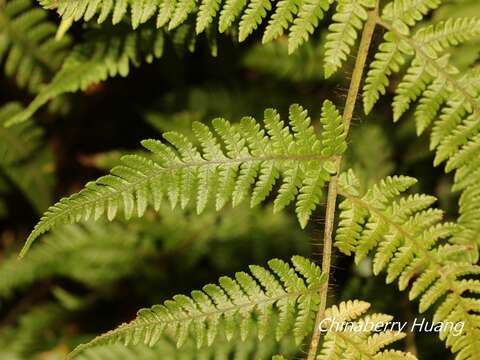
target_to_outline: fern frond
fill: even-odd
[[[164,26],[168,23],[172,16],[175,10],[177,4],[177,0],[165,0],[160,3],[160,5],[158,15],[156,22],[157,29],[158,28],[160,28]]]
[[[153,31],[146,26],[134,31],[125,28],[112,31],[104,31],[100,30],[92,33],[90,37],[82,44],[77,45],[65,61],[61,69],[49,84],[45,86],[24,111],[18,114],[8,121],[5,125],[10,126],[27,120],[41,107],[49,101],[63,93],[74,92],[88,88],[91,84],[103,81],[110,77],[119,75],[124,77],[128,75],[130,66],[138,66],[143,61],[151,61],[155,58],[161,57],[163,50],[163,31]]]
[[[64,37],[60,40],[55,40],[56,25],[48,21],[48,12],[34,6],[31,0],[8,1],[5,5],[0,4],[0,63],[4,62],[4,71],[7,76],[14,78],[19,87],[26,88],[32,92],[37,92],[42,84],[49,80],[53,73],[60,67],[70,43],[70,38]]]
[[[392,316],[383,314],[374,314],[363,316],[369,308],[370,304],[363,301],[355,300],[350,300],[333,306],[325,311],[325,317],[321,324],[325,332],[323,345],[316,360],[352,360],[356,359],[360,360],[375,359],[404,359],[413,360],[417,358],[410,354],[399,351],[389,350],[382,350],[388,345],[405,337],[405,334],[399,331],[394,331],[374,332],[364,324],[371,324],[372,327],[390,322],[393,318]]]
[[[445,21],[423,27],[415,34],[415,38],[425,46],[429,47],[433,51],[440,53],[445,49],[458,45],[478,36],[480,31],[480,19],[476,18],[467,18],[450,18]]]
[[[233,124],[221,118],[212,121],[216,135],[207,126],[197,122],[193,124],[194,133],[200,144],[201,152],[183,135],[173,132],[164,133],[164,138],[171,146],[156,140],[146,140],[141,143],[152,153],[154,157],[126,156],[122,159],[123,165],[114,168],[110,174],[86,185],[85,190],[63,199],[47,211],[27,240],[22,255],[39,235],[60,224],[97,219],[105,215],[111,221],[121,208],[127,220],[135,213],[141,217],[149,204],[157,210],[165,196],[173,208],[178,205],[183,208],[190,202],[196,204],[197,212],[201,213],[209,202],[215,200],[217,210],[221,208],[231,199],[234,206],[250,196],[252,207],[264,201],[279,177],[283,179],[276,202],[276,210],[282,209],[296,198],[296,210],[301,227],[305,227],[313,210],[321,200],[323,185],[329,180],[333,169],[333,158],[340,155],[345,149],[345,137],[338,112],[332,103],[326,101],[323,106],[322,123],[327,126],[327,130],[320,140],[316,135],[306,111],[298,105],[291,105],[289,119],[293,131],[281,120],[279,114],[273,109],[266,109],[264,120],[266,131],[251,117],[244,117],[239,124]]]
[[[445,57],[438,57],[441,53],[454,46],[480,35],[480,21],[475,18],[460,18],[455,21],[443,21],[436,24],[427,26],[418,30],[413,37],[406,36],[405,31],[395,30],[395,21],[391,20],[380,23],[389,30],[384,37],[384,41],[379,47],[380,51],[375,54],[375,59],[370,65],[364,89],[364,102],[365,112],[369,113],[381,94],[385,94],[386,87],[389,83],[389,78],[392,73],[399,71],[401,66],[407,61],[409,56],[415,55],[415,59],[410,66],[408,70],[411,74],[418,70],[419,63],[430,69],[430,73],[438,72],[438,69],[444,69],[450,73],[455,72],[448,64]],[[417,81],[424,84],[417,84],[418,97],[430,82],[426,82],[424,78],[420,76]],[[410,81],[415,83],[415,76],[410,74]],[[404,111],[397,111],[397,118]]]
[[[333,22],[329,27],[329,33],[327,36],[325,46],[326,51],[325,54],[324,67],[325,77],[328,78],[336,72],[347,58],[358,36],[358,32],[362,29],[364,23],[368,16],[367,9],[374,7],[375,5],[374,1],[364,0],[338,0],[336,11],[332,18]]]
[[[326,278],[318,267],[302,257],[294,256],[292,260],[293,267],[277,258],[269,261],[269,270],[259,266],[250,266],[251,275],[244,272],[237,272],[234,279],[226,276],[220,278],[219,285],[208,284],[200,291],[193,291],[190,297],[178,294],[161,305],[139,311],[136,319],[94,339],[90,342],[76,348],[68,357],[74,358],[88,349],[96,346],[114,343],[121,343],[125,345],[143,343],[151,347],[158,342],[163,333],[171,334],[177,341],[177,346],[181,347],[191,332],[199,348],[205,343],[211,346],[221,327],[228,341],[237,333],[243,340],[249,335],[251,323],[256,322],[261,330],[272,320],[274,309],[280,313],[276,325],[278,339],[292,328],[296,343],[299,344],[309,332],[314,323],[315,312],[319,302],[319,293]],[[259,330],[259,339],[263,338],[266,334]]]
[[[478,293],[479,280],[475,277],[480,274],[480,267],[469,260],[465,250],[465,244],[450,242],[449,238],[454,237],[461,229],[458,225],[450,223],[440,223],[442,212],[428,207],[435,201],[432,197],[423,195],[413,195],[396,199],[398,195],[414,183],[415,179],[404,177],[388,177],[378,185],[373,187],[364,196],[356,195],[351,189],[357,182],[353,173],[350,172],[341,177],[340,192],[347,203],[343,206],[341,218],[346,219],[339,224],[337,244],[339,248],[347,253],[356,252],[356,263],[370,252],[374,251],[373,270],[376,275],[382,270],[386,271],[388,283],[398,280],[400,290],[404,290],[410,285],[409,299],[419,298],[419,311],[423,312],[438,304],[434,312],[434,322],[463,322],[465,326],[461,334],[445,331],[440,333],[440,338],[444,340],[453,353],[457,353],[457,359],[475,359],[480,349],[480,324],[475,300],[471,294]],[[352,204],[362,210],[353,213]],[[344,238],[346,233],[353,237],[349,240]]]

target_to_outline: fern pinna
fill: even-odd
[[[275,311],[279,311],[274,330],[276,338],[280,339],[292,330],[296,341],[299,345],[313,326],[315,313],[319,300],[319,292],[325,280],[319,267],[304,258],[297,256],[292,258],[293,268],[283,261],[275,259],[269,261],[269,270],[259,266],[250,266],[251,275],[244,272],[237,273],[234,279],[227,277],[220,278],[219,285],[209,284],[203,287],[202,291],[193,291],[190,297],[179,295],[161,305],[139,311],[136,319],[98,337],[85,345],[81,345],[69,355],[73,358],[88,348],[121,341],[124,345],[143,343],[152,346],[159,341],[164,331],[176,338],[178,348],[185,342],[192,332],[198,348],[205,344],[211,345],[217,336],[220,326],[228,341],[235,335],[246,339],[255,323],[258,329],[258,337],[272,336],[267,332]]]
[[[295,341],[298,345],[309,332],[313,324],[319,300],[319,291],[324,290],[325,279],[319,267],[308,260],[299,256],[293,256],[292,261],[293,267],[277,258],[268,262],[269,270],[259,266],[250,266],[251,275],[245,272],[237,272],[234,279],[227,277],[220,278],[219,285],[209,284],[203,287],[202,291],[193,291],[190,297],[179,295],[161,305],[139,311],[136,319],[96,338],[90,342],[79,346],[69,354],[69,358],[87,359],[101,353],[108,344],[120,342],[127,346],[142,344],[153,346],[159,341],[165,332],[177,340],[177,346],[181,347],[192,332],[198,349],[205,343],[210,344],[214,342],[220,327],[228,340],[236,335],[245,340],[255,326],[257,330],[257,336],[261,339],[273,332],[278,340],[293,331]],[[403,338],[405,334],[398,332],[373,332],[368,330],[357,332],[333,327],[326,331],[325,343],[317,359],[417,359],[410,354],[392,350],[382,350],[389,344]],[[393,320],[391,316],[382,314],[374,314],[358,319],[362,315],[369,309],[370,303],[354,300],[334,306],[325,312],[330,323],[356,322],[359,326],[364,321],[380,324]],[[366,338],[369,346],[364,344]]]
[[[424,312],[437,303],[434,315],[434,322],[464,322],[465,326],[461,335],[446,331],[441,332],[440,336],[453,351],[458,352],[457,359],[475,359],[480,345],[480,325],[478,321],[478,300],[471,295],[479,292],[480,281],[474,277],[480,273],[480,267],[476,264],[478,260],[478,251],[467,251],[473,244],[460,241],[455,237],[463,232],[460,225],[453,223],[441,223],[442,211],[429,207],[436,200],[432,196],[414,195],[398,198],[401,194],[415,183],[415,179],[407,177],[389,177],[373,187],[362,196],[359,192],[359,183],[353,172],[349,171],[340,176],[340,193],[345,199],[340,205],[340,221],[336,237],[336,246],[346,254],[355,253],[355,260],[358,264],[366,255],[373,251],[373,270],[376,275],[384,269],[387,274],[386,281],[390,283],[397,280],[401,291],[411,286],[409,294],[411,300],[419,298],[419,311]]]
[[[274,211],[280,210],[295,200],[297,216],[302,227],[306,226],[312,212],[322,199],[323,186],[334,171],[334,158],[346,150],[345,135],[341,118],[333,103],[325,101],[322,110],[321,122],[324,128],[320,135],[316,134],[307,112],[300,105],[291,105],[289,112],[289,125],[284,124],[276,110],[266,109],[264,117],[265,131],[252,117],[245,117],[237,125],[220,118],[214,119],[212,123],[216,134],[212,133],[208,126],[198,122],[193,124],[193,130],[200,144],[201,152],[183,135],[172,132],[164,134],[164,138],[171,146],[157,140],[145,140],[141,144],[152,153],[152,157],[126,156],[122,159],[123,165],[114,168],[111,174],[86,185],[84,190],[61,201],[49,209],[30,236],[23,254],[38,236],[59,224],[97,219],[104,215],[111,221],[121,209],[128,220],[134,213],[141,217],[149,204],[158,210],[163,198],[167,198],[172,207],[178,205],[183,208],[190,202],[194,202],[198,213],[202,212],[210,201],[214,201],[216,209],[220,209],[231,199],[233,206],[250,197],[251,206],[259,205],[271,192],[279,176],[283,181],[274,202]]]

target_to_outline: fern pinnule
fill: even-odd
[[[374,59],[371,63],[365,80],[365,84],[363,88],[363,101],[365,114],[369,114],[380,97],[386,93],[386,89],[389,83],[389,76],[400,71],[401,66],[405,63],[404,54],[408,55],[412,55],[412,49],[407,43],[391,32],[387,32],[384,36],[384,42],[380,44],[378,50],[375,54]]]
[[[293,53],[299,46],[309,39],[310,36],[318,25],[319,21],[323,19],[325,12],[327,12],[333,0],[306,0],[301,3],[296,17],[294,18],[292,26],[290,28],[288,48],[289,53]]]
[[[408,34],[410,31],[410,27],[414,26],[419,21],[431,10],[436,9],[441,4],[442,0],[395,0],[388,3],[383,9],[381,17],[392,24],[401,34]]]
[[[293,328],[296,344],[300,344],[314,324],[314,316],[319,300],[319,292],[322,288],[325,278],[318,266],[299,256],[293,256],[292,261],[293,267],[277,258],[268,262],[269,270],[259,266],[250,266],[251,275],[245,272],[237,272],[234,278],[224,276],[220,278],[219,285],[209,284],[204,286],[201,291],[193,291],[190,297],[178,294],[161,305],[139,311],[136,319],[96,338],[90,342],[79,346],[68,357],[74,358],[90,348],[111,343],[121,343],[125,345],[143,343],[149,346],[154,346],[165,332],[176,339],[178,348],[182,346],[191,333],[199,348],[205,344],[210,345],[216,339],[220,326],[228,341],[236,334],[245,340],[250,333],[252,322],[258,323],[258,337],[261,339],[267,335],[265,331],[275,312],[279,312],[275,327],[278,340]]]
[[[368,0],[341,0],[337,2],[336,11],[332,18],[333,22],[328,28],[329,32],[326,39],[325,48],[325,54],[324,67],[325,77],[328,78],[334,74],[342,65],[347,58],[358,36],[358,32],[362,29],[364,23],[367,19],[368,15],[367,10],[375,6],[375,2]]]
[[[153,0],[87,0],[79,2],[66,1],[58,4],[56,0],[42,0],[44,7],[54,9],[64,18],[88,21],[97,16],[97,23],[103,23],[110,16],[114,25],[120,24],[123,18],[129,17],[134,30],[157,14],[156,28],[167,27],[171,30],[189,22],[190,15],[195,18],[197,35],[201,33],[213,22],[218,22],[218,32],[223,33],[238,23],[238,41],[243,41],[264,22],[269,12],[273,10],[263,35],[263,42],[272,41],[288,30],[289,34],[289,51],[292,52],[307,40],[317,27],[333,0],[310,0],[302,2],[295,0],[284,0],[276,2],[269,0],[226,0],[223,4],[217,0],[202,0],[197,5],[197,0],[167,0],[163,1]],[[360,0],[364,3],[371,3],[371,0]]]
[[[196,33],[198,34],[204,31],[210,24],[213,20],[219,11],[221,2],[218,0],[202,0],[201,5],[200,3],[198,15],[196,21]]]
[[[163,138],[172,145],[155,140],[145,140],[141,144],[153,154],[148,158],[136,155],[126,156],[121,160],[123,164],[112,169],[111,174],[89,183],[78,193],[61,200],[47,211],[30,235],[22,252],[23,255],[35,239],[43,233],[60,224],[80,222],[105,216],[111,221],[121,209],[127,219],[135,215],[142,216],[149,204],[158,211],[163,198],[167,198],[172,207],[179,206],[184,208],[190,203],[195,203],[198,214],[202,212],[209,202],[214,202],[218,210],[231,200],[234,206],[249,197],[252,207],[265,200],[280,176],[282,182],[275,203],[275,211],[281,210],[296,198],[296,212],[301,226],[305,227],[313,211],[321,199],[323,186],[334,172],[333,159],[345,151],[345,136],[339,113],[331,102],[327,101],[323,104],[322,122],[326,130],[320,138],[316,135],[307,112],[298,105],[291,105],[289,118],[292,129],[284,124],[276,110],[266,109],[264,120],[266,131],[251,117],[244,117],[238,125],[219,118],[212,121],[215,134],[205,125],[197,122],[192,126],[200,145],[202,152],[184,136],[174,132],[165,133]]]
[[[274,12],[271,17],[266,28],[262,38],[262,43],[266,43],[276,39],[284,33],[285,29],[287,29],[293,20],[293,16],[297,14],[300,3],[298,0],[280,0],[277,5]]]
[[[250,0],[247,7],[244,12],[240,20],[239,27],[239,42],[244,41],[258,26],[267,15],[267,11],[271,10],[271,4],[270,0]]]

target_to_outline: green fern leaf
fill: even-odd
[[[456,239],[456,235],[462,229],[456,224],[440,222],[443,212],[429,207],[434,200],[431,196],[417,195],[395,199],[401,193],[414,183],[414,179],[402,177],[387,178],[383,183],[372,188],[363,196],[353,195],[349,188],[343,189],[343,183],[339,184],[341,188],[340,193],[350,202],[363,209],[368,215],[352,217],[351,208],[341,209],[348,214],[341,215],[341,219],[353,219],[353,221],[341,221],[337,233],[339,237],[337,241],[339,248],[355,253],[360,258],[374,250],[373,266],[375,275],[384,269],[387,274],[387,282],[394,282],[397,278],[401,291],[411,284],[409,295],[410,300],[419,298],[419,310],[423,312],[437,305],[434,315],[434,322],[461,322],[466,325],[460,335],[449,330],[442,332],[440,336],[457,356],[458,359],[474,359],[478,356],[474,348],[480,345],[478,335],[480,331],[480,323],[476,315],[471,313],[473,297],[467,292],[476,293],[480,281],[474,277],[480,274],[480,267],[476,264],[477,258],[467,259],[466,244]],[[347,233],[354,237],[345,247],[344,235]]]
[[[212,123],[218,138],[205,125],[195,124],[194,129],[202,148],[202,153],[184,136],[173,132],[165,133],[164,137],[172,146],[153,140],[145,140],[142,145],[153,153],[152,159],[134,155],[122,158],[122,165],[114,168],[110,174],[87,184],[84,190],[60,201],[49,209],[29,237],[23,255],[35,238],[58,224],[98,219],[104,215],[111,221],[122,208],[127,219],[135,214],[142,216],[148,204],[158,211],[163,197],[167,197],[172,207],[179,205],[184,208],[190,201],[196,203],[198,213],[202,212],[209,200],[216,196],[217,209],[223,206],[232,195],[234,205],[251,195],[252,207],[264,200],[271,191],[278,176],[283,178],[280,195],[281,208],[293,199],[298,190],[296,209],[301,226],[305,227],[313,209],[320,203],[323,186],[332,174],[331,157],[340,155],[346,148],[344,131],[339,114],[332,103],[325,102],[322,121],[326,129],[321,141],[317,139],[306,112],[298,104],[290,107],[290,120],[293,132],[285,125],[276,111],[272,109],[265,110],[265,123],[267,134],[252,118],[245,118],[237,125],[222,119],[215,119]],[[293,181],[290,170],[298,166],[298,176]],[[224,144],[226,151],[222,151],[218,140]]]
[[[132,2],[131,7],[132,26],[134,30],[140,25],[148,21],[155,14],[157,10],[158,0],[139,0]]]
[[[54,166],[53,155],[50,150],[44,147],[44,131],[32,121],[28,121],[12,128],[6,128],[4,124],[23,110],[22,106],[18,103],[8,103],[0,107],[0,169],[2,174],[2,178],[6,178],[10,183],[18,188],[30,202],[37,212],[42,213],[48,207],[52,200],[54,183],[54,175],[51,170]]]
[[[35,281],[54,276],[65,276],[93,287],[104,286],[108,283],[123,276],[131,271],[136,259],[137,233],[117,224],[86,224],[85,226],[71,225],[58,229],[47,237],[43,243],[28,254],[23,261],[19,262],[16,256],[4,261],[0,267],[0,298],[10,297],[16,290],[24,288]],[[115,273],[110,270],[116,268]],[[96,271],[92,272],[93,267]]]
[[[313,325],[314,317],[319,300],[319,292],[323,285],[325,278],[320,269],[301,257],[295,255],[292,259],[293,267],[278,259],[268,261],[270,270],[257,266],[249,267],[253,276],[242,272],[236,274],[234,278],[222,277],[219,285],[208,284],[200,291],[193,291],[190,297],[179,295],[161,305],[139,311],[136,319],[94,339],[90,342],[76,348],[68,357],[73,358],[96,346],[120,342],[125,345],[142,343],[152,346],[158,342],[163,333],[167,333],[177,339],[177,347],[181,346],[191,330],[196,339],[207,339],[209,346],[216,339],[218,328],[223,327],[227,341],[238,331],[246,337],[250,332],[248,325],[251,321],[268,321],[273,315],[274,309],[279,312],[279,319],[286,317],[285,311],[294,311],[287,316],[289,322],[281,325],[294,329],[297,345],[303,340]],[[252,315],[258,315],[257,320]]]
[[[220,334],[215,340],[211,347],[203,347],[198,349],[195,343],[190,338],[181,349],[178,349],[168,336],[162,337],[155,346],[151,348],[142,344],[126,347],[120,344],[114,344],[89,348],[74,358],[77,360],[100,360],[105,359],[128,360],[134,359],[149,360],[157,360],[160,358],[190,360],[202,359],[209,360],[226,360],[230,358],[234,358],[240,360],[257,359],[262,360],[269,360],[272,355],[280,351],[285,354],[291,355],[295,354],[295,348],[291,337],[285,337],[282,341],[277,343],[274,338],[270,337],[263,339],[259,342],[256,334],[253,331],[245,341],[237,340],[227,341],[225,337]]]

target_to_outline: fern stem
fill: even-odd
[[[337,193],[337,176],[333,176],[329,184],[326,209],[322,261],[322,271],[326,276],[326,281],[323,290],[320,295],[320,303],[316,318],[315,325],[309,349],[307,360],[314,360],[316,356],[321,335],[320,324],[324,316],[327,303],[327,297],[331,265],[332,247],[332,238],[335,216]],[[346,134],[348,134],[356,103],[371,42],[378,18],[378,0],[377,0],[375,8],[369,12],[368,19],[364,26],[350,83],[348,93],[342,118],[344,125]],[[342,157],[336,158],[336,169],[338,174],[341,168]]]

